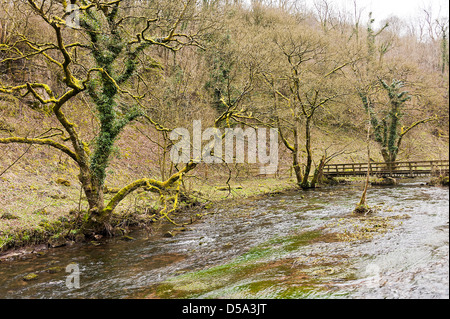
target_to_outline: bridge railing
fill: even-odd
[[[355,176],[366,175],[369,168],[370,175],[391,176],[407,176],[430,175],[438,175],[442,174],[447,175],[449,171],[449,160],[433,160],[431,161],[418,161],[396,162],[389,163],[381,162],[371,162],[368,167],[368,163],[355,163],[333,164],[329,164],[325,165],[323,172],[324,175],[333,176]]]

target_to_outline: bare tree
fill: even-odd
[[[27,0],[28,10],[46,27],[51,31],[52,39],[44,43],[25,34],[17,34],[17,42],[5,45],[0,49],[7,54],[0,62],[1,67],[10,61],[35,60],[43,60],[61,75],[61,81],[57,83],[47,83],[41,80],[38,74],[31,72],[36,78],[18,85],[1,83],[0,93],[23,97],[31,96],[38,103],[35,109],[54,117],[60,126],[47,128],[45,132],[35,137],[26,137],[16,136],[0,138],[0,145],[13,143],[46,145],[64,153],[76,163],[80,171],[79,179],[89,204],[89,228],[95,231],[110,231],[109,221],[113,210],[130,193],[140,187],[146,186],[155,191],[163,191],[176,185],[185,173],[195,166],[190,162],[184,168],[164,181],[160,181],[150,178],[143,178],[123,187],[108,203],[104,203],[103,185],[115,142],[126,125],[138,119],[145,119],[159,131],[169,131],[164,125],[156,122],[145,112],[144,97],[137,92],[133,92],[130,82],[138,70],[139,60],[144,54],[150,54],[153,47],[175,52],[188,45],[197,45],[195,30],[180,31],[195,14],[195,4],[190,0],[175,3],[170,9],[172,16],[162,15],[162,8],[156,8],[151,18],[140,16],[127,16],[131,2],[124,0],[101,2],[71,1],[72,7],[65,1]],[[92,148],[82,139],[75,124],[63,111],[72,103],[77,103],[80,96],[87,96],[95,107],[100,126]],[[68,25],[67,18],[72,14],[78,14],[79,25],[72,29]]]
[[[336,57],[332,58],[328,48],[328,44],[315,33],[308,34],[297,30],[280,30],[280,34],[276,35],[274,39],[275,52],[278,52],[281,63],[277,70],[265,74],[266,82],[272,90],[274,105],[277,113],[275,119],[283,143],[292,154],[293,160],[293,166],[298,184],[303,188],[312,187],[309,179],[312,169],[313,160],[312,145],[312,132],[313,120],[317,112],[332,101],[346,94],[339,90],[338,79],[338,73],[350,63]],[[300,154],[303,150],[306,154],[306,161],[303,173],[300,167]],[[300,136],[304,137],[305,144],[304,149],[300,148]],[[287,132],[292,132],[292,138],[290,142]]]

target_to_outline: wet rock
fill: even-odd
[[[76,243],[77,242],[84,242],[85,240],[85,235],[81,233],[77,234],[76,234],[74,239]]]
[[[46,272],[52,274],[59,273],[57,272],[61,272],[65,269],[62,267],[57,266],[53,267],[46,269]]]
[[[364,215],[373,214],[374,212],[374,210],[370,208],[366,205],[359,205],[353,210],[353,214],[360,215]]]
[[[0,262],[5,261],[11,261],[17,258],[20,254],[19,252],[13,251],[14,252],[7,253],[3,255],[0,256]]]
[[[44,244],[42,244],[34,246],[32,253],[33,253],[37,256],[44,256],[46,253],[47,248],[48,250],[48,245]]]
[[[168,231],[162,235],[164,236],[162,237],[169,238],[174,237],[182,232],[184,232],[188,230],[186,227],[182,226],[183,227],[178,227],[171,230],[172,231]]]
[[[171,238],[175,236],[176,235],[173,231],[169,231],[165,233],[164,233],[163,237],[167,238]]]
[[[29,281],[37,280],[38,279],[38,275],[34,273],[30,273],[26,275],[22,278],[23,280],[28,282]]]
[[[59,235],[54,235],[56,236],[51,237],[48,242],[50,246],[50,247],[55,248],[59,247],[64,246],[66,245],[66,241],[64,237]]]
[[[388,186],[397,185],[398,183],[396,179],[391,177],[385,177],[381,178],[375,179],[370,182],[372,186]]]

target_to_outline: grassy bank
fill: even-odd
[[[40,187],[19,185],[2,180],[4,188],[10,189],[7,193],[3,191],[3,196],[10,196],[8,204],[0,208],[0,253],[12,249],[26,246],[42,244],[56,247],[64,244],[68,241],[81,241],[86,240],[77,227],[82,220],[87,204],[78,187],[69,183],[55,182]],[[278,192],[296,187],[294,180],[290,178],[253,178],[227,182],[223,179],[216,179],[212,181],[194,181],[189,179],[186,183],[185,188],[190,198],[190,202],[181,202],[180,209],[189,211],[189,205],[194,202],[203,209],[208,209],[225,202],[229,205],[239,204],[243,200],[266,194]],[[147,224],[149,216],[159,208],[156,195],[149,192],[139,190],[127,198],[116,210],[113,220],[113,225],[126,232],[127,227]],[[107,193],[106,200],[114,194]],[[198,214],[198,210],[192,210],[192,214]]]

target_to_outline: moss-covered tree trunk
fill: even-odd
[[[323,171],[325,164],[326,160],[326,156],[324,154],[321,158],[321,159],[314,172],[313,177],[311,181],[310,185],[312,188],[316,187],[316,184],[321,182],[322,177],[323,175]]]
[[[311,117],[307,115],[306,119],[305,128],[305,141],[306,157],[307,155],[305,169],[302,181],[300,185],[304,189],[312,187],[311,186],[309,180],[308,181],[309,178],[312,166],[312,160],[311,139]]]
[[[105,230],[109,232],[111,231],[110,222],[110,215],[105,213],[104,196],[103,186],[99,179],[95,175],[90,172],[88,168],[82,169],[81,167],[79,178],[88,203],[89,211],[89,219],[87,227],[88,227],[90,231],[97,232],[101,232]]]
[[[411,97],[407,91],[401,91],[403,84],[402,82],[395,80],[389,85],[382,80],[379,80],[383,88],[387,93],[389,100],[389,110],[381,119],[379,118],[382,114],[377,114],[374,109],[374,105],[367,93],[359,92],[363,105],[370,118],[370,123],[373,130],[373,139],[379,144],[381,154],[388,170],[392,172],[395,168],[395,164],[401,144],[403,136],[413,128],[419,124],[432,120],[432,118],[419,121],[415,123],[406,129],[400,129],[401,125],[400,121],[402,116],[402,109],[406,101],[408,101]]]
[[[298,153],[299,152],[295,151],[293,152],[292,153],[292,157],[294,173],[298,184],[300,185],[303,179],[303,176],[298,158]]]
[[[293,131],[294,135],[294,146],[291,150],[292,156],[292,163],[297,183],[300,185],[302,181],[303,177],[303,176],[299,160],[300,156],[299,141],[299,133],[298,135],[300,125],[297,120],[295,124],[296,125]]]

